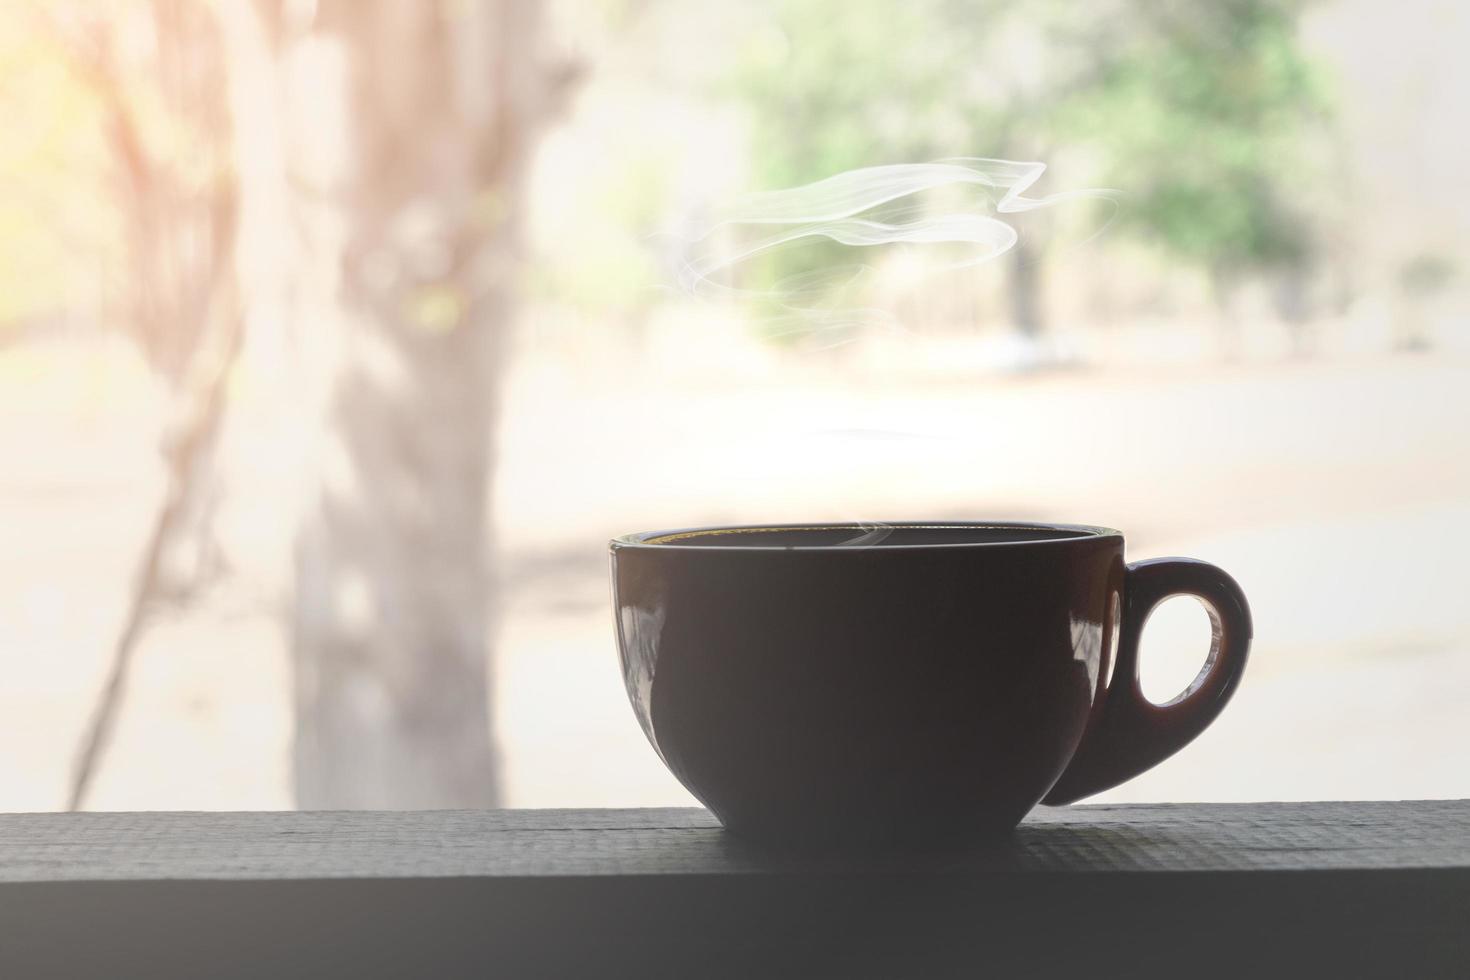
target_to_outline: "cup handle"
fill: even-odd
[[[1211,564],[1190,559],[1166,558],[1128,564],[1123,584],[1122,618],[1114,674],[1067,768],[1042,802],[1047,805],[1063,805],[1116,786],[1161,762],[1191,742],[1218,716],[1236,689],[1246,664],[1252,636],[1251,614],[1242,590],[1228,574]],[[1138,657],[1139,639],[1151,612],[1160,602],[1177,595],[1193,595],[1203,603],[1212,625],[1212,646],[1203,668],[1184,692],[1164,704],[1153,704],[1144,695],[1140,683]]]

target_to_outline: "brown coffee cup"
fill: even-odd
[[[618,642],[627,690],[642,729],[673,774],[735,834],[765,841],[822,845],[929,845],[974,841],[1008,832],[1039,802],[1058,806],[1109,788],[1157,764],[1199,735],[1228,703],[1245,666],[1253,628],[1244,594],[1226,573],[1207,563],[1173,557],[1124,565],[1123,536],[1111,529],[1073,525],[902,522],[893,524],[720,527],[632,534],[610,542]],[[1210,615],[1213,638],[1206,664],[1186,691],[1163,705],[1147,701],[1138,682],[1138,637],[1152,609],[1171,595],[1197,596]]]

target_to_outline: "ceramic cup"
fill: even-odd
[[[736,835],[785,844],[900,845],[974,841],[1010,831],[1036,803],[1064,804],[1111,787],[1159,763],[1199,735],[1228,703],[1246,664],[1252,629],[1246,598],[1228,574],[1204,562],[1173,558],[1125,564],[1123,536],[1112,529],[1072,525],[901,522],[892,524],[720,527],[632,534],[610,542],[619,650],[628,694],[645,734],[673,774]],[[1205,605],[1214,630],[1206,664],[1186,691],[1163,705],[1145,699],[1138,678],[1138,638],[1151,609],[1172,595],[1194,595]]]

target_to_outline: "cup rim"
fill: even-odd
[[[1044,547],[1123,538],[1121,531],[1105,526],[1024,521],[911,520],[907,521],[820,521],[788,523],[715,525],[628,533],[612,539],[609,544],[611,550],[676,548],[680,551],[861,553],[873,551],[876,547],[841,547],[830,545],[697,544],[681,540],[695,537],[786,530],[850,530],[857,534],[878,527],[934,529],[1017,530],[1056,532],[1056,536],[1013,540],[886,544],[880,546],[884,552],[978,548]]]

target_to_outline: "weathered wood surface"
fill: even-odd
[[[0,882],[113,880],[499,877],[764,874],[812,871],[910,871],[970,875],[1007,871],[1084,873],[1463,868],[1470,872],[1470,801],[1429,801],[1410,803],[1349,803],[1092,806],[1037,810],[1005,845],[962,852],[909,855],[807,855],[773,852],[730,838],[700,809],[12,814],[0,815]]]
[[[0,814],[0,976],[837,976],[844,977],[1053,976],[1089,970],[1096,976],[1318,975],[1333,969],[1350,976],[1470,976],[1470,801],[1085,807],[1039,811],[1003,844],[960,853],[817,855],[771,852],[728,837],[702,810],[52,814]]]

